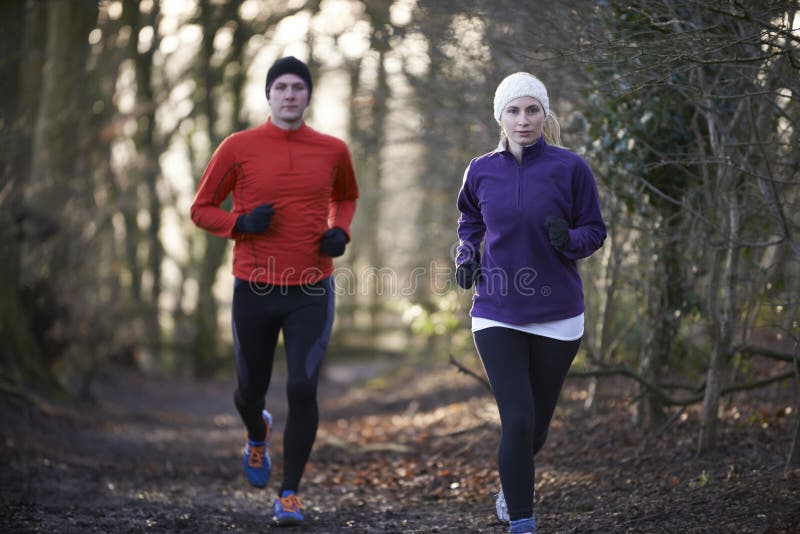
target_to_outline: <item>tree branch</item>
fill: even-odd
[[[671,396],[661,387],[646,380],[626,365],[621,365],[616,367],[601,368],[585,371],[570,371],[566,378],[580,378],[614,376],[623,376],[632,379],[641,384],[658,397],[665,406],[686,406],[698,403],[704,399],[705,384],[698,389],[698,393],[692,396],[681,399]],[[732,385],[721,389],[720,396],[726,395],[740,391],[753,390],[794,377],[794,371],[790,371],[758,381]]]
[[[491,386],[488,380],[469,369],[462,364],[450,353],[449,358],[450,363],[456,367],[459,371],[470,376],[476,380],[484,386],[491,392]]]
[[[800,355],[777,351],[763,347],[751,345],[743,345],[734,349],[734,352],[742,353],[742,354],[762,356],[768,358],[781,361],[794,362],[800,359]]]

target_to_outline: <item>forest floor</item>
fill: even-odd
[[[241,470],[242,427],[231,403],[232,380],[199,381],[153,377],[117,369],[98,378],[94,404],[65,406],[0,397],[0,462],[0,532],[94,533],[119,532],[260,532],[280,530],[271,523],[271,503],[281,477],[282,430],[286,415],[282,377],[276,375],[267,403],[275,418],[272,447],[273,475],[266,491],[248,487]],[[536,513],[538,532],[800,533],[800,470],[785,471],[795,396],[793,383],[774,387],[757,397],[737,396],[719,425],[720,448],[699,458],[695,453],[698,424],[696,411],[690,409],[658,435],[645,435],[631,423],[627,383],[604,382],[599,414],[590,416],[583,406],[587,382],[571,378],[566,385],[545,448],[537,458]],[[407,365],[375,377],[370,367],[328,365],[321,388],[321,426],[301,490],[308,523],[285,532],[506,532],[494,514],[494,498],[499,486],[495,457],[500,425],[492,399],[482,384],[444,363],[412,373]]]

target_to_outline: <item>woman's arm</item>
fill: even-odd
[[[573,195],[573,204],[569,232],[569,240],[567,244],[560,252],[569,259],[575,260],[588,257],[602,246],[607,234],[600,207],[599,197],[595,179],[588,165],[581,159],[573,175],[572,187]]]
[[[480,246],[485,234],[485,224],[480,209],[480,205],[474,187],[474,180],[469,179],[470,164],[465,171],[462,186],[457,199],[457,206],[460,212],[457,231],[459,240],[455,262],[457,266],[467,261],[473,260],[480,264]]]

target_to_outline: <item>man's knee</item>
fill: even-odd
[[[242,408],[263,402],[263,394],[256,391],[252,388],[248,388],[240,386],[234,392],[234,402],[237,407]]]
[[[308,382],[298,382],[296,383],[291,383],[287,384],[287,398],[289,402],[295,404],[312,403],[316,401],[317,388],[315,384]]]

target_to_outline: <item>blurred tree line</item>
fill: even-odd
[[[595,409],[605,375],[630,377],[635,418],[645,427],[664,429],[689,406],[702,405],[701,451],[714,446],[716,422],[726,396],[757,387],[798,388],[798,303],[800,299],[800,102],[800,19],[795,1],[746,2],[670,0],[639,2],[512,2],[508,0],[290,0],[130,0],[38,2],[21,0],[2,3],[0,242],[0,326],[3,387],[86,393],[104,363],[121,361],[149,369],[207,375],[228,367],[229,243],[193,228],[187,216],[196,183],[212,151],[227,134],[265,121],[268,112],[262,88],[267,67],[276,58],[290,53],[307,60],[315,76],[315,93],[306,122],[348,140],[361,190],[352,241],[335,274],[341,291],[332,348],[339,353],[388,353],[423,358],[471,352],[467,313],[471,295],[455,289],[450,276],[456,219],[455,199],[468,160],[495,147],[499,134],[490,109],[495,86],[508,73],[523,69],[545,81],[562,124],[565,144],[588,159],[597,177],[610,236],[602,250],[582,264],[587,300],[587,328],[578,375],[592,376],[586,409]]]

